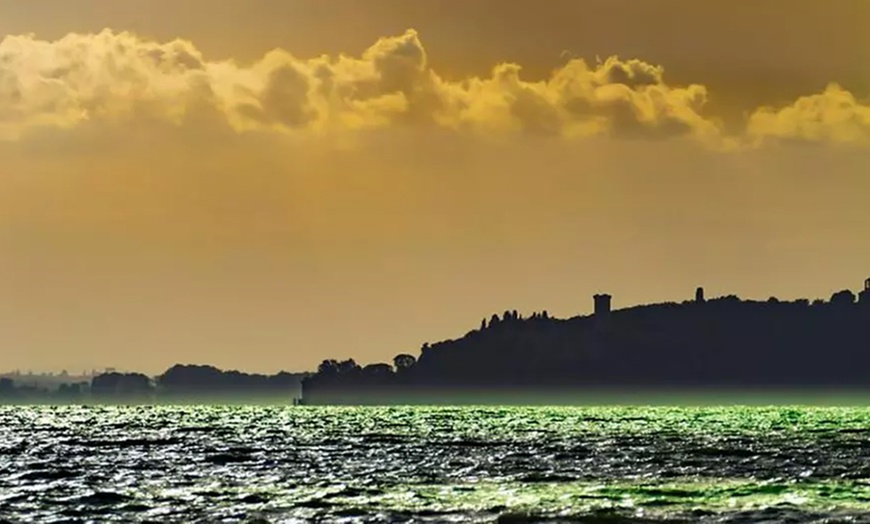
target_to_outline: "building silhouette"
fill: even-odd
[[[609,323],[611,315],[611,295],[607,294],[597,294],[593,296],[594,300],[594,320],[595,330],[588,344],[590,348],[589,355],[593,358],[597,358],[603,349],[599,335],[605,331]]]
[[[611,301],[612,297],[608,294],[597,294],[593,296],[594,300],[594,313],[596,317],[601,318],[606,318],[611,312]]]
[[[705,301],[704,288],[699,286],[696,290],[695,297],[695,302],[698,303],[704,303]]]

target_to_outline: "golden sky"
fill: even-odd
[[[461,336],[484,317],[506,309],[569,316],[589,312],[593,292],[613,293],[615,306],[689,298],[700,284],[710,296],[733,293],[755,298],[827,297],[870,276],[870,47],[868,2],[611,0],[529,2],[430,0],[220,0],[0,0],[0,369],[83,370],[108,366],[154,372],[180,361],[259,371],[310,369],[327,356],[370,362],[417,350],[422,343]]]

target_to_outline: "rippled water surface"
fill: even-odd
[[[870,522],[870,408],[564,408],[180,407],[152,406],[144,407],[0,407],[0,522],[148,521],[159,522],[433,521],[522,522],[545,520],[603,522],[623,521],[748,522],[771,521]]]

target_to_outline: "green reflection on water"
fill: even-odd
[[[176,476],[156,475],[140,482],[127,494],[152,501],[156,512],[169,511],[159,500],[205,507],[215,515],[235,513],[242,502],[251,512],[328,520],[342,514],[486,515],[527,514],[543,516],[582,515],[605,511],[648,517],[683,516],[777,509],[805,514],[870,513],[870,479],[866,478],[870,436],[870,407],[814,407],[794,406],[685,406],[513,407],[508,406],[368,407],[195,406],[6,408],[6,428],[26,428],[27,439],[46,438],[64,429],[78,441],[135,438],[178,439],[186,444],[159,464],[161,470],[175,468]],[[252,448],[250,460],[214,467],[206,460],[216,451],[234,446]],[[177,478],[180,463],[195,479],[173,487],[166,486]],[[118,450],[104,445],[115,469]],[[86,458],[98,454],[101,446],[77,455]],[[268,467],[260,458],[286,458]],[[524,457],[515,468],[504,466],[517,456]],[[658,478],[663,470],[678,471],[673,477]],[[449,463],[466,458],[472,468]],[[145,451],[131,450],[148,454],[163,448],[156,445]],[[567,460],[552,458],[561,452],[569,456]],[[824,469],[836,461],[841,467]]]
[[[585,482],[527,483],[486,481],[451,485],[405,486],[374,494],[353,490],[348,495],[343,488],[298,490],[292,495],[293,502],[327,500],[330,505],[349,508],[365,508],[368,512],[451,513],[510,513],[554,516],[588,514],[604,510],[658,517],[695,512],[724,513],[740,511],[757,511],[769,508],[791,508],[808,512],[842,511],[861,512],[870,511],[870,483],[853,481],[793,482],[758,482],[730,479],[705,479],[663,483],[655,482]]]

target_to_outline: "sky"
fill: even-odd
[[[591,312],[593,293],[612,293],[614,307],[689,299],[699,285],[711,296],[826,298],[839,289],[859,290],[870,271],[870,48],[870,2],[607,0],[529,2],[429,0],[221,0],[0,0],[0,370],[76,371],[110,367],[156,373],[176,363],[202,363],[255,372],[313,369],[324,358],[353,358],[362,363],[385,361],[429,342],[460,337],[491,314],[509,309],[568,317]]]

